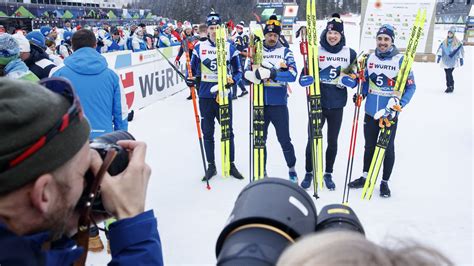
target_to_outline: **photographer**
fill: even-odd
[[[61,80],[53,80],[53,84],[43,81],[49,89],[27,82],[0,78],[0,126],[2,133],[0,144],[0,246],[5,248],[0,249],[0,265],[70,265],[78,259],[84,251],[69,238],[76,233],[81,210],[87,207],[77,205],[89,180],[84,177],[89,168],[96,176],[103,163],[98,153],[89,148],[89,137],[90,127],[83,115],[79,103],[69,83]],[[122,141],[117,143],[129,152],[129,166],[121,173],[112,177],[106,173],[101,184],[102,203],[109,214],[119,219],[110,228],[112,259],[111,264],[118,265],[163,264],[160,239],[157,229],[157,222],[152,210],[144,212],[147,185],[151,172],[149,167],[145,162],[146,146],[143,142],[129,141]]]

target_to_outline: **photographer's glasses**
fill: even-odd
[[[31,145],[23,152],[15,158],[9,161],[6,165],[2,166],[1,172],[7,171],[24,161],[43,147],[55,136],[61,133],[68,128],[72,121],[83,118],[83,113],[78,99],[70,82],[61,78],[46,78],[39,81],[39,84],[56,93],[61,95],[67,99],[71,105],[66,113],[56,122],[52,128]]]

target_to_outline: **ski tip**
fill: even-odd
[[[210,185],[207,185],[206,188],[207,190],[211,190],[211,189]]]

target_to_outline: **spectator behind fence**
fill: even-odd
[[[43,81],[49,89],[30,82],[0,78],[0,126],[2,133],[0,144],[0,245],[0,265],[72,265],[84,251],[82,247],[77,247],[75,242],[69,238],[77,232],[79,215],[77,205],[86,184],[92,180],[84,177],[89,168],[96,174],[103,163],[99,154],[89,148],[89,125],[83,115],[70,83],[64,80],[55,80]],[[163,265],[161,244],[157,228],[157,222],[152,210],[144,212],[147,186],[151,171],[145,162],[146,148],[145,143],[134,141],[123,141],[118,144],[130,152],[130,161],[127,168],[121,173],[113,177],[106,174],[101,184],[102,201],[105,209],[119,220],[110,227],[112,258],[110,265]]]
[[[29,52],[30,47],[29,43],[24,36],[17,35],[13,36],[7,33],[2,33],[0,36],[0,76],[4,76],[13,79],[18,79],[34,81],[38,81],[38,77],[31,72],[26,65],[20,58],[21,51],[25,52]]]
[[[21,55],[21,58],[32,72],[40,79],[48,77],[51,75],[52,71],[56,66],[45,51],[46,47],[45,38],[40,32],[36,31],[32,31],[25,36],[30,42],[30,52],[25,52],[24,55]]]
[[[118,75],[113,70],[108,68],[107,62],[104,57],[95,50],[96,44],[96,39],[93,31],[85,30],[80,30],[73,34],[72,43],[73,54],[64,60],[64,66],[55,72],[52,76],[60,77],[64,77],[71,81],[74,86],[83,105],[84,111],[92,127],[90,137],[94,138],[103,134],[117,130],[128,130],[127,111],[124,98],[121,92]]]
[[[303,238],[287,248],[283,253],[277,262],[277,266],[285,266],[289,265],[308,266],[312,265],[325,266],[355,265],[374,266],[420,266],[424,265],[428,266],[454,265],[451,261],[439,252],[435,250],[417,244],[413,244],[397,249],[386,248],[378,245],[368,240],[362,235],[356,232],[342,231],[327,231],[329,232],[318,233],[307,236]]]

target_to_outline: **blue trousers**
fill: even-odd
[[[288,167],[292,167],[296,165],[296,160],[294,148],[291,142],[289,127],[289,113],[287,105],[279,105],[275,106],[265,105],[264,108],[264,136],[265,142],[267,139],[268,129],[270,122],[274,125],[277,137],[280,144]],[[265,164],[266,166],[267,153],[265,148]]]
[[[208,163],[215,163],[214,149],[215,143],[214,138],[215,124],[215,120],[219,121],[219,105],[215,99],[207,98],[199,98],[199,107],[201,115],[201,126],[203,133],[204,145],[206,157]],[[229,99],[230,128],[230,161],[234,163],[234,136],[232,126],[232,102],[230,98]]]

